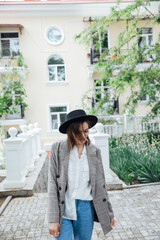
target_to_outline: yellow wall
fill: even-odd
[[[51,104],[55,105],[62,104],[68,104],[69,108],[69,111],[77,108],[81,108],[81,100],[84,93],[89,89],[93,88],[93,79],[100,77],[99,73],[94,73],[91,80],[89,77],[87,67],[90,63],[87,54],[88,50],[83,46],[78,44],[74,39],[74,35],[81,32],[87,24],[83,22],[83,17],[24,17],[16,18],[6,18],[0,19],[0,23],[22,24],[24,27],[20,36],[20,50],[24,56],[25,62],[28,66],[28,72],[26,80],[23,81],[26,89],[28,107],[24,117],[32,123],[37,122],[42,129],[42,137],[44,141],[51,141],[55,139],[54,134],[49,133],[48,117],[48,105]],[[66,66],[66,75],[67,85],[48,85],[47,82],[48,78],[47,63],[48,58],[54,54],[58,54],[64,59]],[[55,46],[48,43],[44,37],[45,29],[51,25],[57,25],[63,29],[64,33],[64,41],[59,45]],[[119,23],[117,24],[113,24],[109,29],[109,41],[110,47],[113,47],[114,43],[117,38],[119,33],[123,27],[123,23]],[[129,95],[129,90],[127,90],[120,98],[120,115],[123,111],[123,105],[127,96]],[[147,112],[144,109],[144,105],[140,105],[136,113],[142,115],[142,112]],[[155,25],[154,28],[155,39],[157,39],[160,26]]]
[[[54,137],[49,133],[48,118],[48,104],[68,104],[69,111],[77,108],[81,108],[81,98],[86,90],[92,87],[92,80],[88,78],[88,74],[86,66],[90,63],[87,57],[87,50],[82,46],[75,42],[74,35],[82,31],[85,24],[82,17],[72,17],[74,18],[66,17],[33,17],[25,18],[1,19],[1,23],[6,23],[19,24],[23,25],[22,35],[19,35],[20,41],[20,50],[24,56],[25,62],[28,66],[28,72],[26,80],[24,80],[24,85],[26,89],[28,107],[25,116],[30,122],[30,123],[37,122],[42,129],[42,135],[43,139],[51,139]],[[52,54],[58,54],[63,58],[66,65],[66,75],[67,85],[51,85],[47,84],[48,77],[47,60]],[[52,45],[47,42],[44,35],[46,28],[51,25],[57,25],[63,29],[64,33],[64,41],[59,45]]]

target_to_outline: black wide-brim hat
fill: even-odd
[[[97,123],[98,119],[96,116],[92,115],[87,115],[85,111],[81,109],[77,109],[77,110],[72,111],[66,115],[65,122],[61,124],[60,128],[59,126],[59,131],[62,133],[66,133],[67,131],[68,126],[73,122],[76,122],[78,120],[88,120],[90,124],[89,123],[89,128],[91,128]]]

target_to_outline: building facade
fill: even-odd
[[[25,122],[20,122],[20,124],[38,122],[42,130],[42,138],[44,142],[52,141],[64,137],[58,131],[58,127],[64,120],[67,112],[82,107],[82,100],[86,92],[92,90],[88,101],[88,105],[93,106],[98,98],[103,98],[104,94],[109,93],[111,97],[110,101],[115,109],[115,114],[122,114],[126,97],[129,95],[129,89],[118,99],[112,99],[111,89],[108,89],[104,82],[98,80],[101,76],[100,72],[95,72],[94,67],[97,61],[97,55],[93,56],[91,51],[80,44],[74,39],[75,35],[79,33],[91,23],[90,19],[99,16],[104,16],[108,14],[114,2],[102,1],[58,1],[54,2],[46,1],[24,1],[12,2],[2,1],[0,4],[0,23],[1,59],[0,74],[2,79],[7,70],[9,74],[10,68],[6,68],[8,59],[16,58],[22,52],[25,64],[28,66],[27,71],[21,68],[22,79],[26,90],[27,96],[26,101],[28,105],[24,118]],[[144,20],[138,24],[141,27],[145,26],[142,36],[142,42],[146,41],[148,45],[157,40],[160,30],[160,26],[152,25],[152,22],[145,23]],[[112,48],[117,37],[123,27],[120,22],[106,29],[105,38],[105,48]],[[146,114],[145,104],[148,100],[146,95],[138,107],[136,114]],[[154,12],[158,9],[156,1],[153,5]],[[141,68],[145,69],[148,63],[142,63]],[[131,1],[125,1],[121,4],[125,6]],[[103,53],[103,48],[99,48],[99,55]],[[18,121],[14,120],[14,125],[18,125]],[[6,128],[13,123],[6,124]],[[95,81],[97,81],[97,85],[95,87]]]

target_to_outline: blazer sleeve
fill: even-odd
[[[57,169],[57,154],[56,150],[57,148],[57,144],[53,144],[51,150],[49,162],[48,175],[48,211],[47,213],[48,217],[48,221],[49,223],[54,222],[59,222],[59,207],[58,198],[57,183],[57,179],[56,175]]]
[[[103,176],[104,182],[104,184],[106,184],[105,180],[104,169],[102,163],[102,161],[101,150],[97,148],[97,156],[100,162],[100,164]],[[110,202],[107,190],[106,188],[106,194],[108,203],[108,207],[110,218],[110,219],[114,219],[114,214],[111,203]]]

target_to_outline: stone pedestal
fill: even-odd
[[[33,154],[32,151],[32,145],[31,136],[28,132],[27,133],[28,129],[27,125],[22,125],[21,127],[22,133],[18,134],[18,137],[21,138],[26,139],[25,157],[26,161],[26,165],[27,171],[32,171],[34,167],[33,155],[31,154]]]
[[[17,132],[17,129],[13,127],[9,129],[9,133],[11,137],[8,139],[4,140],[5,147],[6,153],[6,178],[4,181],[4,188],[20,188],[24,187],[26,179],[25,180],[24,169],[24,163],[22,162],[23,160],[23,148],[25,140],[21,138],[17,138],[16,136]]]
[[[92,137],[95,145],[99,148],[100,148],[101,152],[102,160],[105,176],[106,183],[112,182],[113,179],[111,173],[110,175],[109,162],[109,145],[108,138],[109,140],[109,135],[104,133],[104,129],[103,124],[99,123],[97,123],[95,127],[97,133],[93,134]]]

